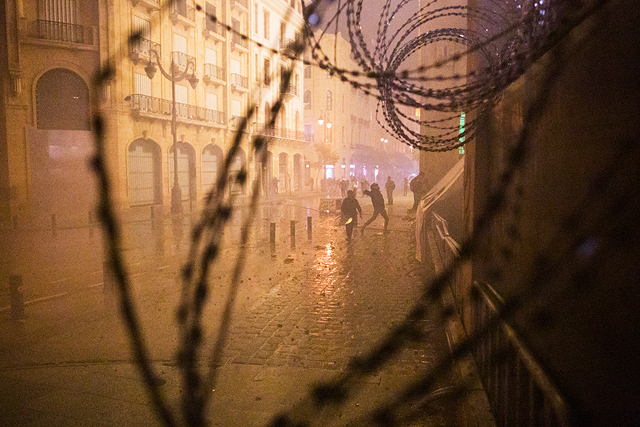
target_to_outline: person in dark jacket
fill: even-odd
[[[346,228],[347,240],[351,240],[353,230],[357,225],[357,219],[358,213],[362,219],[362,211],[359,203],[356,198],[353,190],[347,190],[347,197],[342,201],[341,206],[342,222]]]
[[[378,183],[371,184],[371,191],[364,191],[364,194],[371,197],[372,203],[374,209],[372,217],[364,224],[361,230],[361,234],[364,234],[365,227],[376,219],[379,214],[383,217],[385,221],[384,226],[384,232],[386,232],[389,220],[385,207],[385,204],[383,196],[380,191]]]
[[[388,176],[387,182],[385,184],[385,188],[387,193],[387,197],[388,205],[392,205],[393,203],[393,192],[395,189],[395,184],[391,177],[392,176]]]

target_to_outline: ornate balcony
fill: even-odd
[[[220,41],[224,41],[225,37],[226,31],[223,25],[218,22],[212,21],[209,17],[205,16],[203,19],[203,28],[202,35],[207,39],[213,36],[213,38]]]
[[[248,39],[236,33],[232,33],[231,47],[232,49],[236,49],[236,48],[243,51],[248,52]]]
[[[306,140],[304,132],[296,130],[276,127],[271,128],[265,127],[264,123],[254,123],[253,128],[254,132],[260,135],[290,140],[300,141],[304,141]]]
[[[248,78],[239,74],[235,73],[231,73],[230,78],[230,83],[233,89],[234,88],[243,91],[248,91]]]
[[[172,2],[171,3],[170,19],[174,25],[179,23],[183,25],[187,29],[196,27],[195,16],[195,8],[192,6],[186,4],[186,1],[182,0],[182,1],[177,0]]]
[[[161,7],[160,0],[131,0],[131,4],[132,3],[134,7],[139,5],[147,9],[148,12],[151,12],[155,11],[160,10]]]
[[[224,68],[218,66],[213,64],[204,64],[203,82],[207,83],[212,82],[220,84],[226,81],[226,77]]]
[[[238,128],[243,118],[243,116],[239,116],[233,115],[231,117],[230,115],[229,123],[230,127],[237,128]]]
[[[246,11],[248,11],[248,0],[231,0],[231,7],[238,7],[243,9]]]
[[[293,85],[289,85],[285,92],[285,99],[288,100],[294,97],[295,95],[297,98],[298,94],[298,90],[297,86]]]
[[[140,38],[137,42],[130,45],[130,57],[134,64],[138,63],[142,60],[147,62],[150,58],[150,51],[155,50],[161,58],[161,48],[160,44],[144,38]]]
[[[172,105],[171,101],[140,94],[131,94],[130,106],[133,113],[142,117],[152,118],[166,120],[171,120],[172,109]],[[212,126],[217,125],[221,126],[225,125],[226,118],[224,113],[219,111],[182,103],[176,103],[176,119],[181,122],[199,125],[208,125]]]
[[[172,54],[172,59],[178,70],[181,71],[185,69],[190,62],[195,66],[196,62],[196,58],[183,52],[173,51]]]
[[[71,24],[53,21],[43,20],[35,20],[33,33],[36,38],[45,40],[75,44],[90,45],[94,45],[93,35],[93,31],[85,31],[85,27],[81,25]]]

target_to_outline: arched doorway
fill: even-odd
[[[128,193],[130,206],[136,206],[157,204],[162,202],[161,156],[161,151],[159,146],[155,141],[148,139],[140,138],[133,141],[130,145],[127,152],[128,172]]]
[[[186,142],[178,141],[178,156],[177,160],[178,166],[177,172],[178,178],[178,182],[181,192],[181,198],[183,202],[189,202],[190,211],[193,209],[196,197],[195,174],[195,151],[192,145]],[[168,165],[169,188],[173,187],[175,179],[174,168],[175,161],[174,154],[174,146],[169,148]]]
[[[27,195],[33,220],[37,223],[45,223],[51,221],[51,215],[55,215],[57,226],[75,226],[86,223],[89,217],[87,211],[95,209],[96,188],[95,178],[87,165],[95,149],[90,127],[90,106],[88,85],[80,75],[68,69],[56,68],[47,71],[38,78],[35,84],[35,127],[27,129],[28,181]]]
[[[82,78],[70,69],[57,68],[48,71],[39,78],[36,84],[36,105],[37,125],[38,129],[61,130],[90,130],[90,104],[88,87]]]
[[[223,159],[222,149],[216,145],[208,144],[203,148],[201,164],[201,177],[202,191],[205,196],[214,188]]]

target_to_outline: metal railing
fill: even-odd
[[[226,81],[225,71],[222,67],[212,64],[204,63],[204,73],[203,75],[205,79],[215,78],[219,80]]]
[[[176,118],[185,119],[223,125],[226,121],[226,117],[224,113],[216,110],[196,106],[188,104],[176,103]],[[131,109],[139,113],[163,115],[170,120],[172,111],[172,105],[171,101],[140,94],[133,94],[131,97]]]
[[[248,39],[237,33],[233,33],[232,36],[232,44],[237,45],[246,49],[248,48]]]
[[[248,1],[246,0],[231,0],[231,6],[233,7],[237,5],[246,8],[244,9],[248,9]]]
[[[479,373],[492,408],[493,415],[497,426],[515,426],[570,427],[568,409],[566,403],[544,370],[526,348],[514,330],[503,320],[497,328],[489,328],[475,348],[474,354]],[[475,283],[472,289],[476,297],[472,299],[472,325],[474,333],[482,331],[493,318],[501,312],[503,301],[499,294],[489,284]]]
[[[235,73],[231,73],[230,76],[230,83],[233,85],[239,86],[246,89],[248,88],[248,77],[240,75],[241,74]]]
[[[174,63],[178,69],[182,69],[186,68],[189,63],[196,64],[196,58],[183,52],[177,51],[172,51],[172,58]]]
[[[242,122],[243,116],[231,115],[229,119],[229,124],[230,126],[235,128],[239,127],[241,120]]]
[[[131,109],[138,112],[155,114],[168,115],[170,119],[172,108],[171,101],[140,94],[133,94],[131,97]]]
[[[64,23],[60,22],[44,20],[36,20],[34,31],[36,37],[40,39],[65,42],[72,43],[89,45],[93,45],[93,36],[92,32],[86,32],[82,25]]]
[[[289,85],[286,91],[287,94],[294,96],[298,96],[298,90],[297,86],[293,85]]]
[[[130,44],[130,50],[131,54],[138,58],[141,56],[149,57],[151,50],[155,50],[161,58],[161,45],[145,38],[140,38],[135,42]]]
[[[208,32],[214,33],[222,37],[224,37],[224,28],[219,22],[215,21],[213,21],[210,17],[206,16],[203,19],[203,26],[205,31],[210,31]]]
[[[195,21],[195,8],[192,6],[186,4],[186,1],[171,1],[171,15],[179,15],[191,21]]]
[[[465,297],[462,280],[459,267],[449,283],[459,313],[463,313],[468,304],[471,314],[470,324],[466,326],[472,335],[483,335],[472,352],[486,393],[492,408],[493,415],[497,426],[552,427],[570,427],[568,409],[562,397],[548,376],[522,342],[513,328],[504,320],[500,321],[498,327],[487,327],[502,312],[504,301],[498,292],[486,283],[473,283],[471,290],[471,298]],[[446,220],[434,212],[431,225],[435,232],[437,250],[445,267],[452,265],[459,256],[460,246],[449,234]]]
[[[282,128],[276,127],[271,128],[265,127],[263,123],[254,123],[253,128],[254,132],[261,135],[273,137],[303,141],[306,141],[304,132],[291,129]]]
[[[432,226],[437,232],[436,244],[440,257],[445,268],[453,264],[459,256],[460,246],[449,234],[448,224],[446,220],[435,212],[433,211]],[[450,283],[452,293],[457,306],[458,312],[462,312],[463,297],[462,282],[459,267],[455,272]]]

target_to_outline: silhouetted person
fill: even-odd
[[[415,212],[418,206],[421,199],[427,191],[428,184],[426,180],[426,176],[421,172],[415,177],[411,180],[410,185],[410,189],[413,193],[414,197],[414,202],[413,207],[409,210]]]
[[[372,217],[364,224],[361,230],[361,234],[364,234],[365,227],[376,219],[379,214],[383,217],[385,221],[384,226],[384,232],[386,232],[389,220],[389,218],[386,212],[384,199],[382,194],[377,183],[371,184],[371,190],[365,190],[364,194],[371,197],[372,203],[374,209]]]
[[[388,205],[392,205],[393,203],[393,192],[395,189],[395,184],[390,175],[388,178],[385,184],[385,188],[387,195]]]
[[[341,196],[343,199],[347,197],[347,191],[349,186],[349,182],[345,179],[342,179],[339,184],[341,192]]]
[[[404,183],[403,194],[405,197],[408,193],[409,189],[409,182],[407,177],[404,177]]]
[[[366,178],[367,177],[363,177],[360,182],[361,186],[362,194],[363,198],[365,194],[364,192],[365,190],[368,191],[369,189],[369,183]]]
[[[353,229],[357,226],[357,219],[358,213],[362,219],[362,211],[360,205],[355,196],[354,190],[347,190],[347,197],[342,201],[341,206],[342,222],[346,228],[347,240],[351,240],[352,236]]]

